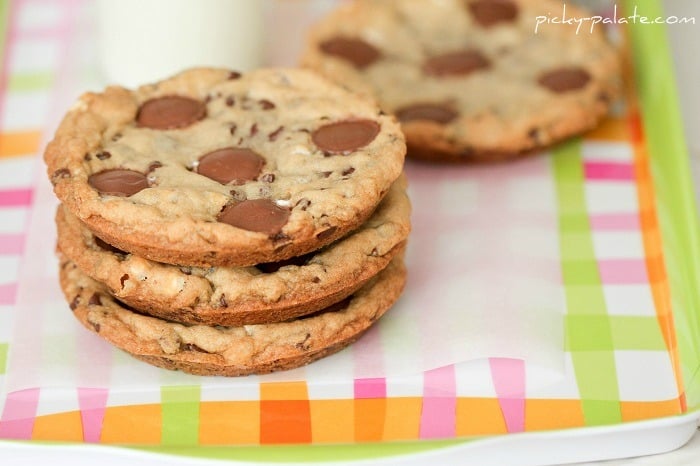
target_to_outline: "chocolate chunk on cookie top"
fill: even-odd
[[[468,162],[501,160],[533,153],[591,129],[605,117],[620,92],[622,82],[617,51],[606,38],[604,28],[596,28],[593,33],[577,31],[578,24],[552,23],[538,24],[536,20],[562,11],[562,0],[420,0],[398,1],[348,0],[312,27],[302,64],[361,94],[375,98],[384,110],[397,116],[407,140],[409,156],[430,161]],[[569,2],[566,6],[567,17],[592,17],[590,13]]]
[[[356,95],[309,70],[287,69],[264,69],[242,74],[223,69],[200,68],[133,90],[113,86],[100,93],[85,93],[67,114],[44,155],[56,195],[93,233],[118,249],[156,261],[185,266],[244,266],[281,260],[314,251],[354,230],[369,217],[402,171],[406,143],[396,118],[381,111],[373,102]]]

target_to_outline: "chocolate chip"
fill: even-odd
[[[356,38],[340,37],[336,37],[327,40],[320,43],[319,47],[325,54],[334,56],[350,62],[357,68],[362,69],[367,67],[379,59],[381,55],[380,51],[376,48],[363,40]]]
[[[201,102],[191,98],[179,96],[167,96],[147,100],[139,109],[136,119],[138,125],[142,127],[161,130],[181,128],[188,126],[200,120],[206,116],[206,106]]]
[[[269,141],[275,141],[284,128],[284,126],[280,126],[280,127],[271,133],[270,133],[268,137]]]
[[[321,282],[321,279],[319,277],[315,276],[314,278],[313,276],[312,282],[317,284]]]
[[[95,332],[99,333],[101,329],[101,327],[99,323],[93,322],[89,322],[90,326],[91,325]]]
[[[355,170],[354,167],[349,167],[341,172],[342,177],[343,176],[347,176],[353,173],[354,173]]]
[[[337,231],[337,227],[335,226],[331,226],[327,229],[322,231],[317,234],[316,233],[316,238],[321,241],[322,241],[330,237]]]
[[[260,177],[260,181],[267,182],[265,183],[270,183],[274,182],[275,178],[275,175],[272,173],[266,173]]]
[[[253,124],[250,131],[250,135],[251,137],[256,135],[258,132],[258,126],[256,122],[255,124]]]
[[[228,96],[225,101],[225,105],[230,107],[234,106],[235,102],[235,98],[232,96]]]
[[[544,87],[555,93],[564,93],[579,90],[585,87],[591,79],[590,74],[584,69],[577,67],[570,67],[568,68],[561,68],[552,70],[542,74],[538,79],[538,83]]]
[[[111,153],[107,151],[101,151],[96,154],[96,157],[100,160],[105,160],[110,158],[111,157]]]
[[[85,154],[84,156],[84,160],[86,161],[90,161],[92,158],[93,157],[89,154]]]
[[[268,100],[265,99],[260,101],[259,102],[263,110],[270,110],[275,108],[276,107],[274,103]]]
[[[295,347],[300,350],[307,351],[310,349],[311,345],[307,343],[311,336],[311,334],[310,333],[306,333],[305,337],[302,341],[295,343]]]
[[[513,21],[517,18],[518,12],[518,8],[512,0],[476,0],[468,3],[468,7],[475,21],[484,27],[491,27],[500,23]]]
[[[285,260],[274,262],[258,264],[254,266],[259,270],[264,273],[273,273],[278,271],[282,267],[291,265],[300,267],[308,264],[310,260],[314,257],[313,253],[304,255],[290,258]]]
[[[78,306],[80,302],[80,295],[76,295],[70,303],[69,306],[71,310],[75,310]]]
[[[423,67],[424,73],[430,76],[441,77],[449,76],[466,75],[479,70],[489,68],[490,64],[489,60],[479,52],[475,50],[466,50],[456,52],[448,53],[431,57],[424,62]]]
[[[310,200],[306,198],[302,198],[296,203],[295,207],[299,207],[300,210],[305,211],[306,211],[309,206],[311,205],[311,201]]]
[[[396,115],[399,120],[403,122],[418,120],[426,120],[436,122],[442,124],[447,124],[456,118],[458,114],[454,109],[444,104],[438,104],[424,103],[422,104],[415,104],[400,108],[396,111]]]
[[[93,293],[89,300],[89,305],[102,305],[101,296],[101,295],[97,293]]]
[[[264,159],[252,150],[245,148],[236,148],[231,147],[217,150],[208,153],[200,157],[196,172],[222,184],[232,183],[238,185],[257,179],[261,171],[264,164]]]
[[[239,79],[242,75],[240,72],[235,71],[231,71],[228,76],[228,79],[231,80]]]
[[[163,164],[162,163],[158,161],[153,161],[155,162],[150,163],[147,170],[147,173],[150,173],[159,168],[163,166]]]
[[[144,189],[149,187],[147,177],[142,173],[136,171],[125,169],[110,169],[99,172],[88,177],[88,184],[102,194],[109,195],[126,197],[131,196]]]
[[[327,178],[331,176],[333,172],[331,171],[324,171],[320,174],[325,178]],[[333,154],[327,153],[329,154],[324,154],[325,156],[329,156]]]
[[[288,221],[290,214],[289,209],[282,208],[269,199],[256,199],[254,200],[247,200],[239,203],[227,205],[218,216],[217,220],[235,227],[250,231],[264,233],[270,236],[280,233],[281,229]]]
[[[70,171],[66,168],[62,168],[53,172],[51,179],[51,180],[54,185],[59,179],[64,179],[70,177],[71,175]]]
[[[115,142],[122,138],[122,133],[118,133],[120,132],[116,133],[112,136],[111,140]]]
[[[121,288],[124,288],[125,282],[130,278],[129,274],[123,274],[120,278],[120,282]]]
[[[225,294],[222,294],[220,297],[219,301],[220,307],[226,308],[228,307],[228,303],[226,299]]]
[[[231,124],[229,128],[229,131],[231,135],[234,135],[237,129],[237,125],[235,124]]]
[[[375,139],[380,130],[380,126],[376,121],[363,119],[361,120],[348,120],[332,123],[321,127],[315,130],[312,134],[312,139],[315,145],[321,150],[334,154],[350,153],[367,145]]]
[[[126,255],[128,254],[124,251],[119,249],[109,244],[98,237],[94,236],[94,242],[96,246],[97,246],[105,251],[110,252],[115,254]]]
[[[233,199],[237,201],[243,201],[247,199],[247,196],[245,192],[237,190],[236,191],[235,189],[230,191],[230,193]]]

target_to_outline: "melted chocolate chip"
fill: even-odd
[[[278,234],[289,219],[290,213],[289,209],[282,208],[269,199],[255,199],[229,205],[225,207],[218,216],[217,220],[235,227],[250,231],[264,233],[270,236]]]
[[[191,98],[179,96],[167,96],[147,100],[140,108],[136,118],[137,124],[142,127],[161,130],[181,128],[188,126],[204,118],[206,114],[206,106],[201,102]]]
[[[208,352],[195,344],[191,343],[181,343],[180,346],[180,351],[191,351],[195,352],[208,353]]]
[[[229,128],[229,131],[231,135],[234,135],[237,129],[237,125],[235,124],[231,124]]]
[[[380,130],[380,125],[375,121],[362,119],[364,120],[349,120],[332,123],[321,127],[315,130],[312,134],[312,139],[315,145],[320,149],[331,154],[337,154],[350,153],[371,143],[376,137]]]
[[[225,105],[231,107],[235,105],[235,98],[232,96],[228,96],[225,101]]]
[[[267,183],[271,183],[275,181],[275,174],[271,173],[266,173],[260,177],[260,181],[266,182]]]
[[[275,108],[276,107],[274,103],[268,100],[264,99],[259,102],[263,110],[270,110]]]
[[[89,300],[89,305],[102,305],[101,296],[99,293],[93,293]]]
[[[431,57],[424,63],[423,68],[424,73],[430,76],[441,77],[449,76],[466,75],[479,70],[488,68],[491,65],[487,58],[477,51],[473,50],[466,50],[456,52],[448,53]]]
[[[155,162],[150,163],[147,170],[147,173],[150,173],[159,168],[163,166],[163,164],[162,163],[158,161],[153,161]]]
[[[240,72],[235,71],[231,71],[228,76],[228,79],[231,80],[239,79],[242,75]]]
[[[111,153],[107,151],[97,152],[96,157],[100,160],[105,160],[111,157]]]
[[[311,205],[311,201],[307,198],[303,198],[299,200],[295,206],[296,207],[303,211],[306,211],[309,206]]]
[[[54,184],[60,179],[62,179],[69,178],[71,175],[70,171],[66,168],[62,168],[53,172],[51,179],[52,183]]]
[[[220,297],[219,301],[220,307],[225,308],[229,307],[228,306],[228,302],[227,302],[225,294],[222,294]]]
[[[424,104],[417,104],[411,105],[401,108],[396,111],[397,118],[401,121],[404,122],[416,120],[426,120],[436,122],[442,124],[447,124],[456,118],[458,114],[455,110],[448,106],[443,104],[434,104],[426,103]]]
[[[77,294],[69,304],[69,306],[71,310],[75,310],[78,306],[80,303],[80,296],[78,295]]]
[[[109,169],[94,174],[88,177],[88,184],[102,194],[109,195],[126,197],[131,196],[144,189],[149,187],[146,175],[136,171],[125,169]]]
[[[283,130],[285,126],[281,126],[268,135],[268,140],[272,142],[276,140]]]
[[[251,137],[256,135],[258,132],[258,127],[257,123],[255,123],[251,126],[250,135]]]
[[[549,71],[541,75],[538,80],[539,84],[544,87],[555,93],[564,93],[579,90],[585,87],[591,79],[590,74],[584,69],[576,67],[562,68]]]
[[[320,48],[325,54],[334,56],[350,62],[357,68],[361,69],[367,67],[379,59],[381,55],[380,51],[376,48],[363,40],[357,38],[335,37],[320,43]]]
[[[295,257],[284,260],[275,262],[265,263],[254,265],[257,269],[264,273],[273,273],[278,271],[282,267],[291,265],[300,267],[308,264],[310,260],[314,257],[313,253]]]
[[[123,274],[120,278],[120,284],[122,288],[124,288],[125,282],[130,278],[129,274]]]
[[[494,26],[500,23],[511,22],[517,18],[518,12],[518,6],[511,0],[476,0],[468,3],[468,7],[473,17],[477,23],[486,28]]]
[[[238,185],[257,179],[265,162],[263,158],[252,150],[245,148],[224,148],[206,154],[199,159],[199,163],[197,167],[197,173],[223,184],[231,183]]]
[[[354,167],[349,167],[341,172],[342,177],[343,176],[347,176],[353,173],[354,173],[355,170]]]

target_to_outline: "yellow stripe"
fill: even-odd
[[[0,133],[0,158],[34,154],[38,154],[39,150],[41,138],[41,132],[37,130],[29,130],[31,131],[9,132]]]

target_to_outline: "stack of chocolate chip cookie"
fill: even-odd
[[[393,305],[404,287],[403,253],[410,227],[410,208],[402,171],[406,146],[397,122],[369,102],[305,70],[265,69],[245,74],[210,68],[190,70],[163,81],[133,91],[118,87],[83,95],[65,117],[44,156],[60,204],[56,216],[61,285],[73,314],[84,326],[135,357],[158,366],[204,375],[244,375],[297,367],[334,352],[353,342]]]
[[[410,157],[433,162],[489,162],[514,158],[540,150],[595,127],[608,112],[621,86],[619,54],[607,40],[603,28],[584,27],[572,20],[593,17],[591,13],[562,0],[355,0],[346,3],[318,23],[311,32],[302,63],[355,91],[375,97],[386,111],[397,115],[405,133]]]

